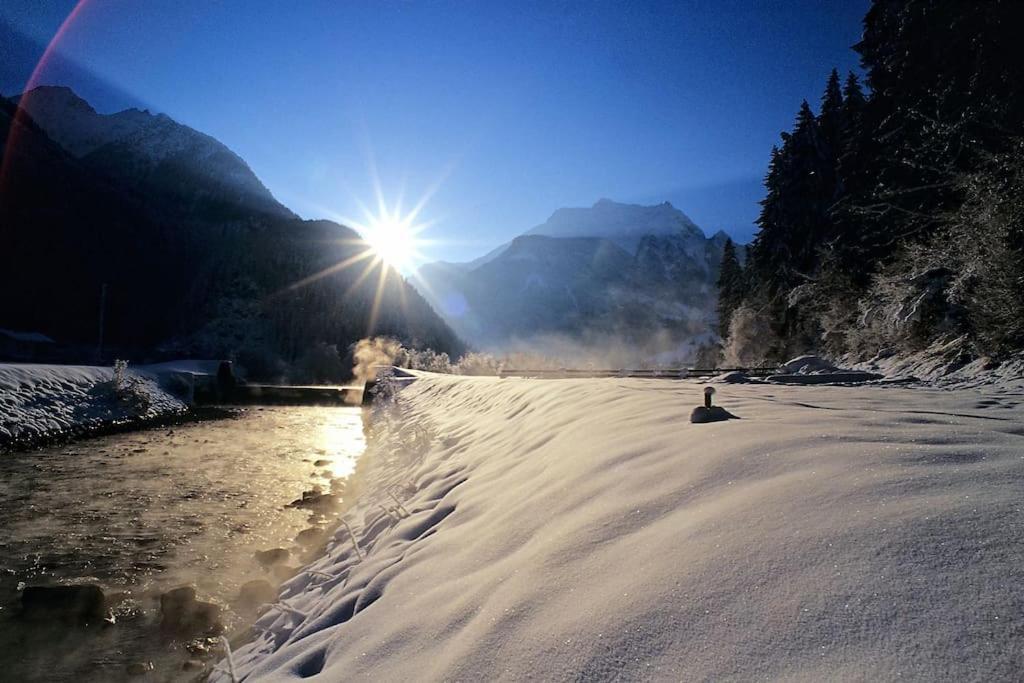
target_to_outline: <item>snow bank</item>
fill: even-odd
[[[685,418],[702,397],[699,383],[617,379],[529,380],[425,375],[400,394],[392,418],[379,420],[361,472],[363,493],[345,518],[359,547],[342,526],[324,556],[283,586],[282,600],[256,623],[257,638],[234,652],[236,672],[247,681],[328,680],[861,680],[1008,680],[1024,671],[1024,516],[1019,489],[1024,478],[1024,411],[1020,396],[884,387],[722,385],[715,401],[743,419],[697,426]],[[229,680],[222,668],[211,680]]]
[[[800,373],[804,374],[815,373],[831,373],[840,369],[822,357],[811,355],[803,355],[782,364],[779,369],[781,373]]]
[[[168,373],[184,373],[207,376],[216,376],[222,360],[190,360],[184,359],[158,363],[135,366],[137,370],[157,375]]]
[[[160,389],[151,377],[128,371],[138,387],[139,401],[128,402],[118,399],[112,387],[114,373],[111,367],[14,364],[0,364],[0,449],[23,445],[27,446],[64,435],[83,433],[134,420],[143,420],[185,411],[184,404]]]
[[[995,391],[1016,393],[1024,390],[1024,353],[1019,353],[1012,357],[998,362],[988,358],[976,358],[968,351],[965,339],[956,339],[936,342],[918,353],[902,356],[882,356],[855,364],[856,369],[882,373],[888,377],[907,380],[921,380],[933,385],[948,388],[976,388],[989,386]]]

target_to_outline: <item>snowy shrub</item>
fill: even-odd
[[[120,395],[126,388],[128,380],[128,361],[119,359],[114,361],[113,368],[113,387],[116,394]]]
[[[378,372],[376,380],[369,392],[373,397],[373,405],[376,407],[387,406],[395,403],[400,388],[396,380],[392,369],[388,368]]]
[[[148,412],[152,404],[151,396],[144,385],[143,380],[129,373],[127,360],[115,360],[113,368],[113,376],[110,382],[110,387],[116,400],[129,408],[133,413],[140,414]]]
[[[723,350],[722,346],[716,343],[707,343],[699,345],[694,352],[693,363],[696,368],[701,369],[712,369],[720,367],[724,358]],[[732,314],[730,311],[730,322]],[[684,365],[680,363],[677,365]]]
[[[949,292],[954,274],[941,257],[928,248],[915,245],[901,253],[890,265],[875,275],[867,293],[858,305],[859,313],[856,325],[849,329],[847,336],[847,347],[858,355],[871,356],[892,350],[910,352],[922,349],[938,337],[962,333],[963,309],[950,299]]]
[[[500,374],[503,367],[502,361],[495,357],[489,354],[477,352],[471,352],[462,356],[453,368],[453,372],[457,374],[466,375],[496,376]]]
[[[726,366],[746,368],[765,365],[771,357],[772,352],[778,344],[778,340],[773,330],[769,315],[755,308],[748,303],[744,303],[733,312],[728,342],[724,350],[724,362]]]
[[[452,373],[452,367],[448,353],[438,353],[430,349],[419,350],[402,348],[395,359],[395,365],[405,368],[438,373]]]
[[[983,353],[1001,355],[1024,346],[1024,201],[1024,138],[1015,138],[1008,146],[1009,152],[989,156],[983,168],[965,178],[961,184],[966,199],[951,219],[948,234],[936,241],[939,257],[956,271],[949,288],[950,303],[963,306],[972,335]]]

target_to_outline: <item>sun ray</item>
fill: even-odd
[[[372,261],[370,261],[352,284],[346,289],[345,296],[347,297],[352,294],[373,271],[378,264],[382,264],[379,258],[375,257]]]
[[[315,281],[339,271],[343,270],[356,263],[362,260],[375,256],[374,250],[367,248],[364,251],[315,273],[287,286],[271,295],[271,297],[277,296],[305,286]]]
[[[377,320],[379,313],[381,301],[388,275],[390,269],[386,263],[381,263],[380,275],[371,310],[368,325],[367,336],[372,335],[376,326]]]

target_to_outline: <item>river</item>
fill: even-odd
[[[248,409],[235,418],[95,438],[53,448],[0,456],[0,667],[2,680],[121,680],[151,668],[145,680],[187,680],[203,675],[198,663],[208,666],[217,653],[202,651],[213,642],[170,637],[159,629],[159,595],[181,585],[194,585],[200,598],[226,606],[222,619],[228,632],[246,625],[245,609],[231,606],[243,584],[258,578],[276,583],[303,560],[296,536],[306,528],[329,525],[330,519],[287,505],[312,489],[328,490],[352,472],[365,447],[362,409],[338,407],[267,407]],[[19,615],[22,587],[84,582],[99,584],[114,605],[114,623],[86,627],[25,622]],[[268,568],[255,560],[256,552],[276,548],[289,549],[288,560]]]

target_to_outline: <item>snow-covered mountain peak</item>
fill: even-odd
[[[526,234],[556,237],[596,237],[610,240],[629,251],[633,250],[641,238],[647,235],[676,235],[704,240],[704,234],[690,218],[667,202],[650,206],[620,203],[603,197],[589,208],[563,208],[556,210],[546,222],[531,229]]]
[[[75,157],[90,159],[107,173],[125,175],[135,181],[151,180],[179,185],[180,179],[168,179],[166,175],[185,173],[211,192],[219,193],[224,200],[248,205],[252,208],[291,217],[292,213],[279,204],[242,159],[219,141],[178,122],[165,114],[132,108],[111,114],[101,114],[69,88],[61,86],[41,86],[12,99],[57,143]]]

